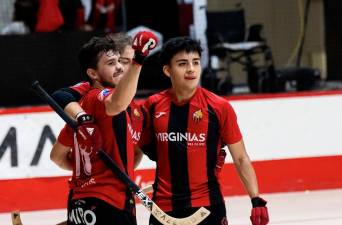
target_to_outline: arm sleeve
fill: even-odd
[[[56,91],[51,95],[54,100],[64,109],[66,105],[67,105],[72,102],[78,102],[81,98],[82,97],[81,94],[74,90],[70,88],[63,88]]]
[[[80,82],[68,88],[63,88],[58,90],[52,94],[52,98],[64,109],[66,105],[67,105],[72,102],[78,102],[82,97],[83,96],[88,93],[91,88],[91,84],[88,82]]]

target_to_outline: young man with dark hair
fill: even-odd
[[[142,62],[149,52],[157,43],[156,37],[150,32],[139,32],[134,38],[134,57],[128,69],[127,73],[123,74],[123,66],[119,61],[120,55],[114,41],[105,37],[95,37],[83,46],[79,54],[79,59],[82,69],[91,80],[91,89],[80,99],[80,104],[84,111],[77,119],[79,126],[75,133],[67,126],[62,130],[51,152],[51,159],[59,166],[66,169],[72,169],[73,173],[72,180],[73,197],[68,212],[68,224],[76,225],[83,224],[106,225],[110,224],[117,225],[136,224],[134,199],[131,192],[124,183],[117,179],[98,157],[95,152],[101,148],[108,153],[123,171],[133,178],[134,160],[134,146],[131,133],[131,120],[126,110],[135,94]]]
[[[66,112],[73,118],[78,121],[80,126],[85,122],[89,126],[90,121],[82,121],[82,117],[90,117],[84,111],[78,102],[91,88],[91,83],[83,81],[73,86],[65,88],[62,88],[53,93],[52,96]],[[113,33],[106,36],[107,39],[113,41],[117,49],[120,54],[119,61],[122,66],[123,74],[126,74],[131,66],[134,55],[134,50],[132,47],[133,42],[132,37],[124,33]],[[142,128],[144,127],[144,113],[143,108],[133,99],[127,108],[127,112],[129,113],[132,123],[132,130],[133,142],[136,144],[139,140]],[[137,166],[142,158],[142,154],[139,148],[135,148],[135,166]],[[116,84],[117,86],[120,80],[116,80]],[[122,76],[118,77],[121,78]]]
[[[156,176],[154,186],[153,199],[159,207],[173,217],[185,217],[190,215],[202,206],[208,208],[211,213],[201,224],[216,225],[228,224],[226,216],[226,210],[219,178],[221,168],[224,163],[225,152],[221,149],[221,145],[227,145],[238,173],[245,188],[251,198],[252,206],[251,220],[253,225],[265,225],[269,222],[266,201],[259,197],[257,179],[245,147],[234,110],[227,100],[216,95],[198,86],[201,73],[201,47],[199,43],[187,37],[176,37],[165,43],[161,51],[160,57],[165,75],[171,78],[172,88],[151,96],[146,100],[144,106],[147,112],[147,127],[143,132],[139,144],[144,153],[152,160],[156,162]],[[160,224],[155,218],[150,217],[150,225],[156,225]]]

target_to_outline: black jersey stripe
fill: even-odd
[[[210,203],[211,205],[221,203],[223,198],[220,190],[220,186],[217,178],[215,175],[215,169],[217,158],[217,148],[219,140],[219,132],[220,128],[219,124],[219,120],[215,112],[212,107],[208,104],[208,137],[206,142],[207,146],[207,171],[208,183],[209,195]]]
[[[174,210],[181,209],[188,207],[191,207],[191,194],[189,184],[189,175],[187,170],[188,166],[187,147],[187,142],[185,138],[181,140],[173,141],[169,140],[168,145],[169,163],[170,167],[172,196],[172,206]],[[189,104],[186,104],[181,106],[177,106],[171,102],[168,125],[168,134],[170,135],[175,134],[176,137],[179,133],[184,135],[187,131],[188,122]]]
[[[156,161],[157,160],[156,144],[156,139],[154,131],[153,121],[155,109],[155,105],[151,105],[150,109],[149,110],[149,115],[151,115],[149,122],[150,123],[148,129],[151,129],[151,134],[152,134],[150,142],[145,145],[141,146],[140,147],[144,154],[148,156],[152,161]],[[145,115],[144,120],[145,121],[147,122],[147,118]],[[145,132],[149,132],[143,129],[142,133]],[[143,111],[143,112],[147,113],[144,111]]]
[[[128,106],[126,110],[130,118],[132,118],[132,110],[131,106]]]
[[[126,111],[124,111],[119,114],[115,116],[113,116],[112,121],[112,125],[117,143],[119,154],[126,173],[128,174],[127,161],[127,124]],[[132,212],[133,208],[132,201],[132,194],[128,188],[126,191],[125,206],[125,210],[131,212]],[[134,204],[134,199],[133,202]]]
[[[128,172],[127,167],[127,124],[126,111],[124,111],[119,114],[113,117],[112,121],[112,125],[117,143],[120,156],[126,172]]]
[[[146,145],[142,146],[141,145],[141,149],[144,153],[146,155],[152,160],[155,161],[157,161],[157,150],[156,152],[157,147],[157,143],[155,133],[154,131],[153,120],[155,112],[155,104],[153,104],[149,109],[150,120],[148,121],[147,118],[147,112],[145,111],[143,107],[141,107],[141,111],[143,112],[144,117],[144,123],[143,127],[144,129],[147,125],[147,121],[148,123],[149,121],[149,128],[147,129],[151,129],[152,136],[151,138],[151,142]],[[158,173],[158,163],[157,165],[155,174],[155,178],[153,186],[153,190],[152,200],[155,200],[155,196],[158,191],[158,182],[159,180],[157,175]]]

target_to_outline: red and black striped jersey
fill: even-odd
[[[137,144],[140,138],[142,129],[146,125],[146,121],[144,119],[146,115],[146,113],[143,108],[141,103],[137,104],[139,103],[133,99],[129,106],[128,105],[127,111],[131,119],[132,126],[130,127],[134,144]],[[88,93],[91,88],[91,83],[82,81],[70,87],[73,90],[77,92],[82,96]]]
[[[144,109],[143,105],[134,100],[132,100],[126,111],[127,111],[129,116],[131,120],[132,127],[131,131],[133,142],[134,144],[138,144],[139,141],[141,136],[141,133],[143,129],[146,125],[146,120],[143,118],[146,118],[146,112]]]
[[[237,121],[236,115],[232,107],[228,101],[200,87],[198,87],[193,97],[188,101],[184,103],[177,103],[171,90],[167,90],[154,95],[148,98],[144,104],[147,114],[147,127],[143,131],[139,145],[148,157],[156,162],[156,179],[155,177],[153,200],[165,211],[169,211],[187,208],[188,207],[197,207],[223,203],[223,197],[221,192],[219,179],[215,174],[215,168],[218,154],[221,148],[222,144],[232,144],[241,140],[242,136]]]
[[[134,146],[132,138],[132,134],[131,121],[128,112],[124,111],[115,116],[107,116],[105,110],[104,100],[113,91],[109,89],[91,89],[80,101],[82,108],[89,114],[93,116],[99,128],[102,138],[102,149],[108,153],[122,170],[125,171],[133,180],[134,174]],[[134,208],[134,199],[130,191],[125,184],[120,181],[105,165],[98,157],[95,153],[91,153],[87,161],[84,157],[84,153],[73,150],[72,158],[73,160],[73,168],[74,194],[73,198],[76,199],[87,197],[95,197],[101,199],[118,208],[132,212]],[[73,147],[73,132],[69,127],[65,127],[61,132],[57,140],[64,145]],[[91,166],[91,173],[86,179],[78,180],[77,174],[83,172],[83,166]]]

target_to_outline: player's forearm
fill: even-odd
[[[251,198],[255,197],[259,195],[258,186],[256,175],[253,167],[248,157],[244,157],[244,158],[239,159],[234,162],[238,173],[241,180],[244,185],[245,188]]]
[[[80,114],[78,113],[84,112],[84,111],[81,106],[80,106],[78,102],[72,102],[68,104],[67,104],[64,109],[64,110],[71,118],[76,119],[76,116]]]
[[[63,169],[68,170],[72,170],[72,166],[70,158],[66,156],[63,157],[56,158],[52,158],[51,156],[51,160],[58,166]]]
[[[56,164],[61,168],[66,170],[70,170],[70,171],[72,170],[72,166],[71,162],[69,158],[64,158],[66,159],[61,160],[57,163]]]
[[[71,154],[71,149],[68,147],[63,145],[58,142],[56,142],[53,147],[50,154],[50,159],[57,165],[61,168],[67,170],[72,170],[72,166],[70,154]]]
[[[136,93],[138,82],[139,76],[141,69],[141,65],[140,65],[133,63],[129,70],[128,70],[127,74],[124,75],[115,89],[115,91],[107,98],[105,103],[106,111],[107,115],[112,116],[116,115],[125,110],[126,110]]]

